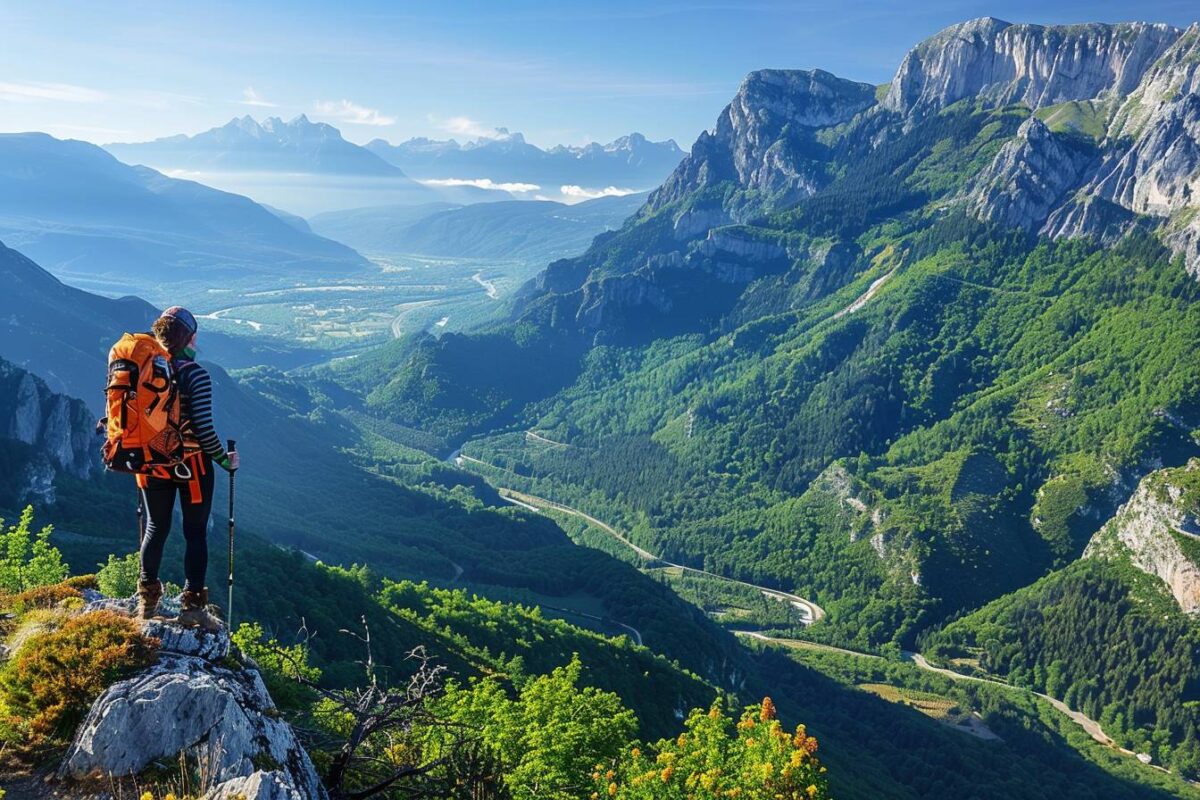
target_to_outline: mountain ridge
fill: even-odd
[[[279,117],[267,117],[261,123],[248,114],[217,127],[193,135],[179,134],[139,143],[111,143],[103,145],[104,149],[126,162],[161,164],[177,169],[278,170],[404,179],[404,173],[366,149],[345,140],[338,129],[325,123],[313,123],[302,113],[286,123]]]

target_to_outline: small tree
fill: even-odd
[[[110,553],[105,563],[100,565],[96,575],[99,591],[108,597],[121,598],[130,597],[137,591],[140,572],[140,560],[138,552],[134,552],[119,558]]]
[[[4,528],[4,520],[0,518],[0,590],[15,593],[40,586],[57,583],[67,578],[68,570],[62,559],[61,553],[49,541],[53,526],[47,525],[35,534],[31,533],[33,521],[33,506],[26,506],[16,525]]]
[[[319,685],[301,657],[304,649],[274,647],[284,671],[319,696],[312,715],[323,724],[323,731],[304,731],[305,737],[312,746],[332,754],[323,780],[333,800],[360,800],[377,795],[400,794],[407,798],[448,798],[454,778],[447,775],[452,764],[463,762],[470,747],[469,737],[455,730],[458,726],[439,720],[432,712],[433,701],[442,694],[444,666],[434,664],[422,646],[411,651],[407,658],[417,666],[406,684],[389,688],[380,681],[372,654],[369,625],[362,617],[363,633],[341,631],[358,639],[365,649],[364,669],[366,678],[364,686],[332,689]],[[426,747],[422,740],[434,728],[444,729],[446,735],[439,738],[439,747]]]
[[[496,784],[517,800],[572,800],[586,795],[593,764],[618,758],[637,731],[637,718],[614,693],[580,685],[583,667],[576,655],[569,664],[527,681],[513,700],[496,679],[481,679],[468,688],[450,687],[439,704],[442,715],[475,734],[485,752],[490,753],[502,777]]]

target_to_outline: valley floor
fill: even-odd
[[[752,588],[773,599],[790,602],[801,611],[805,626],[825,617],[825,610],[813,602],[785,592],[736,580],[702,570],[668,562],[635,544],[612,526],[578,509],[544,498],[502,487],[497,487],[502,498],[508,502],[531,511],[552,514],[557,513],[573,516],[608,535],[635,553],[648,569],[669,567],[718,580]],[[1072,709],[1060,700],[1039,692],[1015,686],[998,679],[962,673],[932,664],[919,652],[903,651],[902,658],[920,669],[958,681],[970,681],[989,684],[1011,691],[1030,694],[1044,701],[1088,734],[1095,742],[1130,757],[1138,757],[1133,751],[1119,747],[1103,730],[1099,723],[1080,712]],[[792,649],[825,651],[864,659],[885,660],[883,656],[851,649],[797,639],[778,637],[751,630],[730,630],[737,636],[769,645]],[[456,453],[455,460],[489,466],[486,462]],[[1149,768],[1166,773],[1170,772],[1157,765],[1143,764]],[[638,645],[642,643],[641,634],[634,631]],[[988,732],[979,738],[996,738]]]

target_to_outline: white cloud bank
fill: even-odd
[[[379,110],[358,105],[346,99],[338,101],[318,101],[314,106],[315,113],[336,119],[344,123],[371,126],[390,126],[396,122],[396,118],[382,114]]]
[[[0,81],[0,101],[21,102],[49,101],[75,103],[99,103],[107,101],[109,97],[106,93],[88,88],[69,84],[55,83],[29,82],[20,83]]]
[[[420,182],[426,185],[433,186],[453,187],[468,186],[489,190],[525,193],[537,191],[541,188],[538,184],[514,182],[495,182],[488,178],[474,179],[463,179],[451,178],[449,179],[427,179]]]
[[[590,189],[575,185],[561,185],[560,192],[563,196],[575,200],[588,200],[603,197],[617,197],[635,194],[637,190],[620,188],[611,186],[601,189]]]
[[[239,101],[243,105],[256,107],[273,108],[277,106],[277,104],[269,101],[262,96],[253,86],[247,86],[243,91],[243,100]]]

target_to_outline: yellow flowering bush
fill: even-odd
[[[665,739],[646,749],[632,747],[613,765],[597,765],[592,775],[596,797],[612,797],[621,800],[786,800],[828,800],[826,769],[816,757],[817,740],[807,734],[803,724],[791,733],[780,724],[770,697],[759,704],[748,708],[736,724],[715,704],[706,712],[696,709],[687,720],[685,732],[674,739]]]

